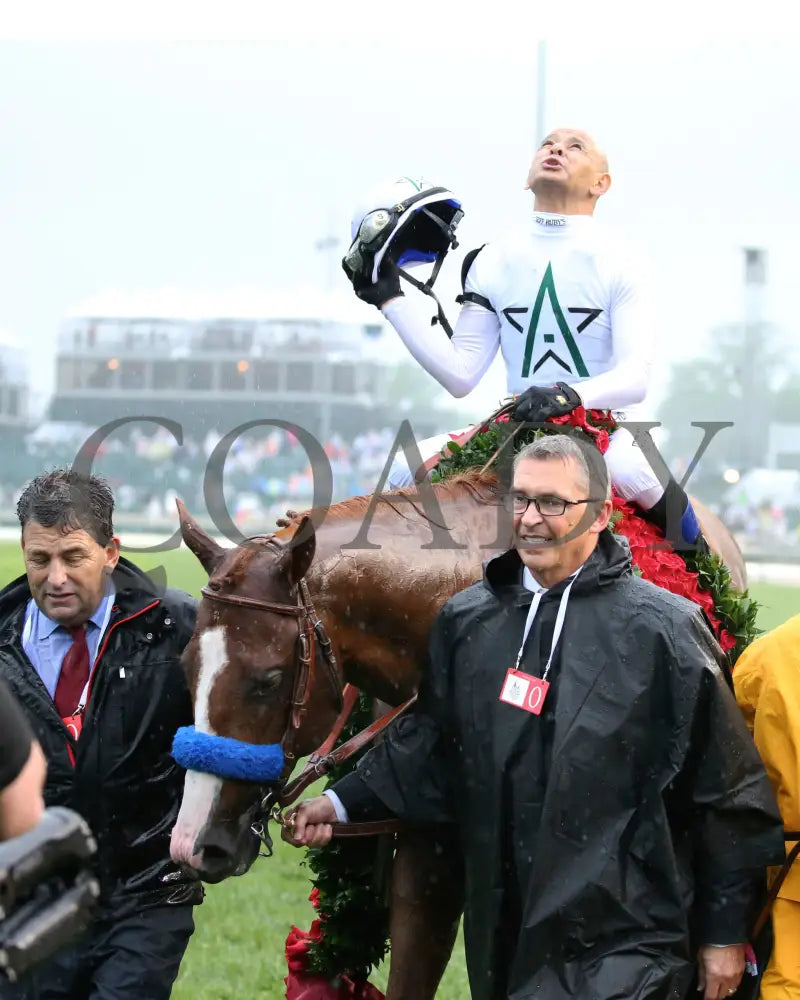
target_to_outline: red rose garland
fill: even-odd
[[[315,917],[308,932],[301,931],[293,925],[286,940],[285,952],[289,973],[284,981],[286,985],[286,1000],[385,1000],[384,994],[369,982],[355,981],[346,975],[340,975],[333,979],[307,974],[307,958],[310,944],[322,937],[322,920]],[[316,887],[308,897],[316,911],[319,905],[319,891]]]
[[[611,529],[626,537],[630,545],[633,564],[645,579],[694,602],[703,608],[712,624],[721,647],[726,653],[736,646],[736,638],[723,628],[714,610],[714,597],[708,590],[701,588],[698,574],[689,570],[683,558],[673,550],[656,527],[641,517],[634,508],[614,494],[613,499],[615,519]],[[579,406],[566,415],[549,419],[551,423],[579,428],[589,434],[602,454],[606,454],[610,441],[610,433],[617,429],[616,421],[608,411],[587,410]]]
[[[570,424],[569,426],[579,428],[591,436],[599,451],[603,454],[607,452],[610,442],[610,433],[617,429],[617,424],[609,411],[592,409],[588,410],[581,406],[562,416],[549,418],[548,422],[558,425]]]
[[[735,647],[736,639],[731,633],[724,629],[715,613],[713,595],[700,587],[698,574],[689,570],[682,557],[673,551],[659,530],[652,524],[639,517],[631,506],[614,494],[613,503],[615,515],[621,515],[613,526],[614,532],[625,536],[630,546],[633,564],[645,579],[694,602],[703,608],[709,619],[722,649],[727,652]]]

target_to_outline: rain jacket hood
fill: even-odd
[[[572,591],[588,593],[597,588],[606,586],[633,572],[630,550],[624,537],[615,537],[608,529],[599,534],[597,546],[581,568]],[[529,603],[530,599],[521,581],[522,561],[516,549],[511,549],[488,560],[484,565],[483,585],[499,600],[508,599],[510,591],[523,603]],[[560,593],[563,588],[563,583],[551,589]]]

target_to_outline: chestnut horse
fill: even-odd
[[[512,525],[497,502],[495,478],[468,473],[431,487],[442,519],[427,516],[418,506],[419,493],[405,490],[376,497],[356,497],[331,506],[317,530],[308,516],[272,535],[253,539],[234,549],[224,549],[202,530],[179,502],[181,536],[209,574],[209,583],[199,607],[196,628],[184,654],[197,731],[253,744],[279,744],[290,727],[301,621],[274,608],[300,605],[299,584],[304,581],[333,647],[343,682],[350,682],[377,699],[397,706],[416,691],[430,627],[443,602],[480,578],[482,561],[510,546]],[[455,866],[443,871],[443,860],[458,853],[411,832],[399,837],[393,871],[390,932],[392,948],[387,1000],[425,1000],[433,997],[451,952],[461,911],[460,874]],[[172,858],[212,883],[246,870],[254,860],[260,843],[250,830],[261,799],[258,786],[189,769],[179,817],[172,834]],[[338,693],[326,680],[319,654],[301,727],[292,735],[296,756],[310,754],[325,739],[338,712]],[[734,543],[719,521],[702,517],[704,532],[717,549],[723,540],[736,583],[744,587],[744,565]],[[363,519],[371,513],[368,532]]]

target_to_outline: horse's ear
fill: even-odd
[[[225,550],[200,527],[193,519],[180,499],[176,499],[180,523],[180,528],[183,539],[188,548],[193,552],[210,577],[225,555]]]
[[[290,552],[291,556],[290,575],[292,583],[296,584],[303,579],[312,563],[315,554],[316,538],[314,525],[310,517],[307,515],[302,518],[290,542]]]

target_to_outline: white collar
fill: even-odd
[[[522,584],[525,589],[535,594],[543,594],[547,592],[549,588],[543,586],[536,581],[528,567],[524,565],[523,570]],[[570,580],[574,579],[580,571],[582,565],[566,579]]]
[[[576,214],[566,214],[552,213],[534,210],[532,221],[534,231],[539,235],[563,235],[589,228],[594,224],[594,217],[590,215]]]
[[[525,589],[535,594],[538,593],[544,593],[548,589],[539,584],[535,579],[527,566],[523,566],[523,573],[522,584]]]

